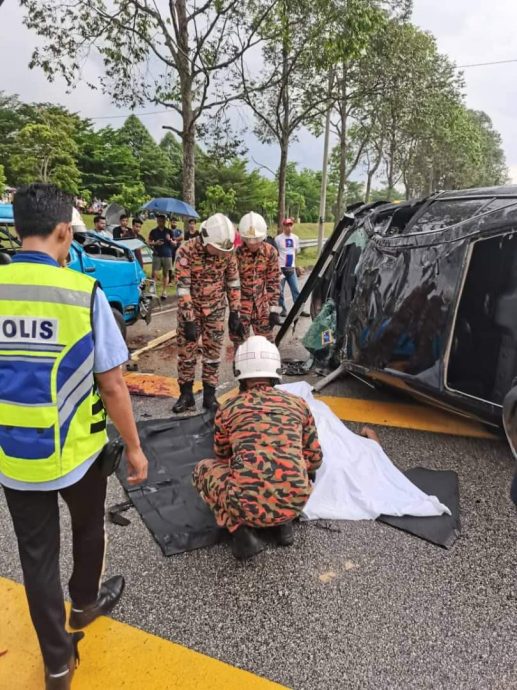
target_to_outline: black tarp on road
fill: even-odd
[[[436,471],[418,467],[408,470],[405,474],[410,481],[427,494],[436,496],[440,501],[450,509],[452,515],[444,515],[437,517],[415,517],[411,516],[397,517],[383,515],[378,518],[379,521],[414,535],[432,543],[449,549],[459,536],[460,530],[459,507],[459,484],[456,472],[450,471]]]
[[[145,421],[138,424],[141,443],[149,461],[148,480],[144,486],[133,487],[127,484],[124,462],[117,474],[132,503],[166,556],[177,554],[213,545],[226,538],[226,531],[217,527],[212,513],[199,496],[192,483],[192,471],[199,460],[213,456],[213,418],[210,413],[187,417]],[[434,495],[451,510],[452,516],[445,515],[438,517],[402,517],[380,516],[380,521],[445,548],[450,548],[459,536],[459,491],[457,473],[449,471],[435,471],[422,468],[414,468],[405,473],[409,480],[429,495]]]
[[[199,460],[213,456],[213,417],[208,412],[201,415],[182,418],[154,420],[139,423],[139,433],[143,449],[149,461],[148,482],[142,487],[133,487],[127,484],[126,478],[125,463],[122,463],[117,475],[132,502],[165,555],[168,556],[212,545],[224,538],[225,531],[217,527],[213,515],[192,485],[192,470]]]

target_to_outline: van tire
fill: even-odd
[[[126,340],[127,330],[127,326],[122,313],[116,308],[112,307],[112,312],[118,327],[125,342]]]

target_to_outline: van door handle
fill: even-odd
[[[84,271],[86,272],[84,273],[92,273],[96,271],[96,267],[94,266],[87,266],[89,267],[85,267]]]

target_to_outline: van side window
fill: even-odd
[[[438,198],[427,209],[414,223],[410,223],[404,230],[404,234],[422,232],[431,232],[441,230],[447,227],[451,226],[475,216],[487,203],[487,199],[461,199],[453,200],[445,199],[441,202]]]

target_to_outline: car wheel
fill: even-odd
[[[118,327],[123,337],[124,341],[126,341],[127,330],[127,326],[122,313],[116,308],[112,307],[112,312]]]

